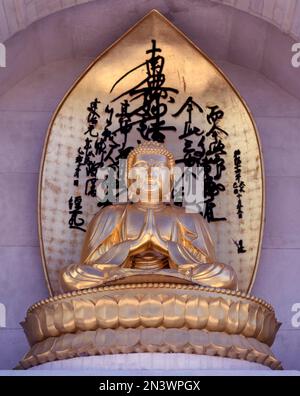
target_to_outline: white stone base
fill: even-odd
[[[93,356],[81,357],[65,360],[50,362],[35,367],[29,370],[90,370],[117,371],[120,375],[129,373],[135,375],[142,371],[152,371],[147,374],[153,376],[152,372],[158,370],[158,374],[162,375],[162,371],[168,372],[168,375],[172,375],[172,371],[192,371],[199,374],[199,370],[262,370],[271,371],[269,367],[256,363],[235,359],[225,358],[214,356],[208,356],[191,354],[177,353],[133,353],[131,354],[124,354]]]

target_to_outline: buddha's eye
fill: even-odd
[[[155,167],[151,169],[151,175],[155,177],[159,176],[160,174],[160,169],[156,167]]]

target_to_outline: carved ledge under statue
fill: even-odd
[[[106,125],[101,133],[95,131],[102,128],[98,106],[102,102],[96,98],[89,107],[87,138],[84,147],[74,151],[73,140],[61,131],[61,120],[71,119],[81,106],[82,97],[92,95],[91,79],[108,72],[106,61],[117,61],[113,48],[99,59],[74,87],[60,107],[51,124],[45,148],[40,181],[40,231],[43,260],[52,296],[32,306],[26,316],[23,327],[31,347],[19,364],[25,369],[56,362],[88,356],[152,353],[196,355],[208,357],[196,360],[199,368],[208,363],[209,359],[226,358],[229,366],[234,367],[230,360],[243,361],[240,367],[256,366],[274,369],[283,368],[270,349],[280,325],[271,305],[249,294],[257,268],[262,235],[264,199],[262,162],[258,138],[250,113],[229,82],[197,49],[159,14],[154,10],[116,45],[125,51],[138,38],[139,48],[155,33],[149,60],[127,73],[122,69],[123,77],[111,86],[110,93],[116,95],[110,103],[120,100],[121,113],[115,114],[119,124],[112,133],[114,110],[106,106]],[[192,72],[199,62],[204,84],[199,92],[193,90],[198,83],[190,75],[180,80],[185,95],[207,95],[207,115],[191,96],[179,101],[183,106],[176,113],[174,96],[180,89],[161,87],[167,77],[162,73],[165,61],[156,45],[158,39],[163,41],[169,55],[179,46],[195,60],[189,66]],[[201,214],[176,206],[170,198],[174,182],[175,164],[196,165],[204,168],[204,193],[205,209]],[[107,164],[113,169],[121,158],[127,158],[127,183],[129,202],[100,207],[89,187],[97,184],[96,170]],[[172,117],[178,117],[186,107],[188,119],[183,126],[166,127],[172,121],[161,119],[168,111],[168,106],[172,107]],[[185,130],[177,140],[184,143],[182,160],[166,147],[172,146],[172,133],[181,128]],[[171,81],[176,81],[179,75],[183,76],[188,65],[178,57],[178,71],[174,63],[169,70]],[[143,73],[146,66],[147,78],[139,83],[133,76],[135,87],[130,90],[123,80],[134,72]],[[70,164],[56,147],[64,147],[68,152],[77,151],[75,177]],[[218,97],[228,111],[234,111],[220,124],[225,112],[214,105]],[[86,210],[82,206],[80,175],[84,178]],[[130,114],[128,97],[140,104]],[[197,112],[199,127],[193,124],[192,113]],[[68,131],[78,129],[76,123],[64,128]],[[189,150],[194,143],[203,151]],[[140,184],[138,189],[131,188],[137,180]],[[66,221],[69,225],[68,232],[63,231]],[[242,172],[241,160],[247,164]],[[226,168],[224,159],[230,153]],[[85,229],[85,216],[90,219]],[[220,136],[227,138],[227,147]],[[118,146],[118,156],[112,153]],[[168,139],[163,133],[169,129]],[[69,201],[69,211],[64,205]],[[130,148],[125,144],[131,139]]]

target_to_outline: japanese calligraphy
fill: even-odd
[[[165,70],[165,60],[162,49],[158,46],[156,40],[151,40],[151,46],[146,52],[146,60],[132,68],[121,76],[113,85],[110,91],[111,99],[109,103],[103,103],[101,97],[94,98],[87,107],[87,126],[84,133],[82,146],[78,148],[75,160],[74,185],[82,190],[82,201],[69,201],[76,209],[70,209],[71,217],[69,223],[70,228],[82,229],[84,224],[83,213],[83,197],[97,198],[97,174],[99,169],[107,165],[119,173],[118,162],[122,159],[126,159],[133,147],[129,143],[129,136],[134,130],[137,134],[136,144],[146,141],[156,141],[164,144],[167,136],[175,136],[181,143],[183,147],[183,156],[177,159],[176,163],[189,167],[198,166],[204,168],[204,205],[199,211],[208,222],[225,221],[226,217],[222,216],[222,208],[218,208],[216,201],[218,196],[225,191],[225,186],[222,181],[223,175],[226,170],[226,149],[225,145],[228,134],[220,125],[224,116],[224,112],[217,104],[203,105],[197,98],[190,96],[177,105],[179,89],[168,85]],[[131,88],[113,95],[122,82],[138,71],[144,71],[144,78],[136,80]],[[111,202],[100,202],[96,201],[99,208]],[[119,181],[117,180],[116,191],[119,187]],[[180,123],[184,128],[178,130]]]
[[[242,166],[241,158],[241,154],[240,150],[235,150],[234,153],[234,164],[235,180],[233,184],[233,189],[234,193],[237,198],[237,205],[236,207],[238,218],[241,219],[243,218],[243,207],[242,200],[243,194],[245,191],[246,184],[245,183],[242,179],[242,175],[241,164]]]

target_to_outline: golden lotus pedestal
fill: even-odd
[[[281,365],[270,349],[279,327],[273,308],[261,299],[236,291],[204,287],[195,285],[170,283],[141,283],[137,284],[115,285],[90,289],[59,295],[37,303],[29,309],[23,326],[31,348],[19,364],[25,369],[51,362],[79,357],[88,356],[141,353],[178,353],[202,355],[242,360],[266,366],[273,369],[281,369]]]

